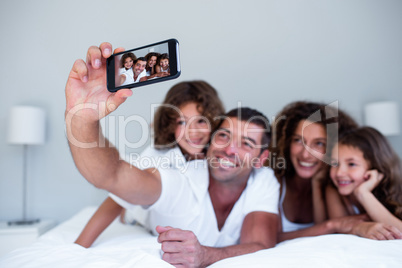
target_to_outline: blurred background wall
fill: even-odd
[[[12,106],[23,104],[43,107],[47,113],[47,137],[45,146],[30,146],[28,153],[28,216],[65,220],[85,206],[99,205],[107,193],[92,186],[79,174],[73,162],[65,136],[64,123],[65,100],[64,89],[68,74],[75,60],[79,58],[85,59],[88,47],[105,41],[128,49],[171,38],[178,38],[181,48],[182,75],[176,80],[135,89],[134,94],[113,115],[126,117],[140,114],[147,122],[151,121],[151,104],[158,104],[171,86],[180,81],[202,79],[216,87],[228,110],[239,105],[255,107],[271,118],[287,103],[297,100],[311,100],[331,103],[335,101],[362,124],[364,104],[375,101],[393,100],[402,105],[402,0],[356,0],[344,1],[322,0],[199,1],[161,0],[138,1],[72,0],[68,1],[34,0],[0,1],[0,76],[0,220],[20,219],[22,212],[22,146],[7,144],[8,115]],[[134,143],[140,139],[141,124],[133,122],[118,133]],[[402,155],[402,136],[390,137],[390,141],[400,156]],[[140,152],[142,147],[131,151]]]

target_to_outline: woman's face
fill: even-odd
[[[311,179],[319,170],[325,166],[322,160],[325,154],[327,138],[326,131],[322,125],[305,120],[301,120],[298,124],[291,140],[290,151],[290,159],[297,176],[304,179]]]
[[[209,141],[210,136],[211,132],[211,127],[207,119],[201,115],[197,108],[197,103],[191,102],[180,107],[181,115],[176,119],[176,124],[175,138],[179,146],[183,152],[188,154],[191,158],[195,158],[197,154],[200,154],[205,146]]]
[[[130,69],[133,65],[133,59],[131,57],[127,57],[129,58],[126,58],[124,62],[124,66],[126,69]]]
[[[149,58],[147,63],[149,68],[150,66],[151,68],[154,67],[155,63],[156,65],[157,57],[155,56],[153,56]]]
[[[335,186],[338,188],[339,194],[347,196],[353,193],[354,189],[356,189],[359,185],[365,181],[365,175],[369,168],[369,163],[364,157],[362,151],[356,148],[350,146],[342,145],[336,145],[332,151],[331,159],[331,163],[330,176]]]

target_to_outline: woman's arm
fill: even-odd
[[[163,72],[157,72],[159,73],[155,73],[149,76],[145,76],[141,78],[140,77],[140,82],[146,81],[150,79],[152,79],[158,77],[164,77],[169,75],[169,73]]]
[[[113,221],[122,211],[122,207],[115,202],[114,202],[112,198],[108,197],[101,205],[95,213],[91,218],[77,239],[74,243],[78,244],[86,248],[90,247],[97,238]]]
[[[314,176],[313,177],[311,181],[312,183],[312,191],[313,211],[314,223],[317,224],[323,222],[328,218],[326,209],[325,200],[325,185],[327,177],[326,176],[328,170],[325,168],[319,172]]]
[[[329,219],[344,217],[349,215],[343,201],[336,188],[335,188],[331,185],[327,185],[326,190],[326,194],[325,194],[327,209]]]

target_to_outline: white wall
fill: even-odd
[[[75,59],[85,58],[87,47],[106,41],[128,49],[170,38],[177,38],[181,44],[182,75],[178,80],[136,89],[133,95],[116,114],[125,115],[139,114],[150,120],[150,104],[159,102],[170,87],[177,82],[192,79],[204,79],[217,88],[228,109],[236,107],[239,101],[245,106],[252,106],[272,117],[285,104],[295,100],[339,101],[340,106],[361,122],[363,105],[368,102],[380,100],[397,100],[402,108],[402,84],[402,0],[368,0],[332,1],[328,0],[194,1],[107,1],[103,0],[35,1],[0,1],[0,71],[1,75],[0,84],[0,220],[18,219],[22,212],[22,146],[8,145],[5,139],[10,107],[19,104],[37,105],[46,109],[48,116],[47,143],[43,146],[30,146],[28,171],[29,181],[29,216],[64,220],[85,206],[98,204],[107,196],[104,191],[98,190],[85,181],[74,166],[64,134],[65,82]],[[402,136],[390,138],[397,152],[402,156]],[[131,137],[139,125],[131,125],[126,131]]]

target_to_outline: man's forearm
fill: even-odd
[[[265,249],[268,247],[258,243],[249,243],[247,244],[243,244],[231,246],[220,248],[216,248],[203,246],[204,250],[203,250],[201,263],[202,263],[201,267],[205,267],[223,259],[224,259],[241,255],[255,252],[259,250]],[[274,243],[271,247],[275,247]]]
[[[93,122],[89,122],[83,119],[78,116],[74,116],[66,113],[66,126],[67,136],[70,148],[75,164],[83,176],[91,183],[100,188],[107,189],[107,184],[114,178],[119,162],[119,153],[102,134],[99,121]]]

